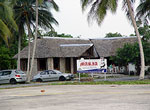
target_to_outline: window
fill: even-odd
[[[3,71],[3,76],[10,75],[11,73],[11,71]]]
[[[52,71],[51,74],[58,74],[56,72]]]
[[[41,72],[40,75],[46,75],[46,72]]]
[[[52,70],[57,74],[62,74],[62,72],[56,70]]]
[[[60,70],[60,60],[61,59],[57,58],[52,59],[54,60],[54,69],[59,70]]]
[[[20,66],[21,70],[23,71],[27,71],[27,59],[21,59]]]
[[[18,70],[14,71],[18,74],[26,74],[22,71]]]
[[[0,72],[0,76],[2,76],[3,72]]]
[[[37,60],[38,66],[38,71],[42,71],[47,69],[47,59],[42,58],[44,59],[39,59]]]

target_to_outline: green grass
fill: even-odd
[[[146,84],[150,84],[150,80],[138,80],[134,81],[106,81],[92,82],[65,82],[51,83],[47,85],[114,85],[112,84],[121,85],[135,85]]]
[[[15,87],[1,88],[0,89],[8,89],[19,88],[34,87],[40,86],[53,85],[139,85],[146,84],[150,84],[150,80],[138,80],[134,81],[102,81],[96,82],[92,81],[86,82],[70,81],[69,83],[69,81],[61,82],[55,82],[47,83],[44,85],[34,85],[30,86],[32,85],[27,86]]]

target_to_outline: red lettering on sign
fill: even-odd
[[[82,62],[81,61],[80,66],[98,66],[98,63],[96,62]]]

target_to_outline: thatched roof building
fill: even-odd
[[[40,71],[52,69],[56,69],[61,71],[63,72],[67,72],[76,73],[77,69],[76,65],[77,61],[77,59],[84,58],[92,58],[109,57],[115,55],[117,49],[123,47],[124,44],[127,43],[133,43],[137,41],[137,38],[135,37],[124,37],[97,39],[92,39],[66,38],[58,38],[54,37],[56,38],[46,38],[38,39],[37,42],[37,47],[35,53],[34,68],[32,74],[33,75],[34,75]],[[21,70],[26,71],[27,71],[27,66],[28,50],[28,46],[21,51],[21,62],[20,64]],[[32,54],[33,45],[31,42],[31,52]],[[17,58],[17,55],[15,55],[14,58]]]
[[[84,53],[88,50],[93,47],[93,44],[91,44],[90,40],[74,38],[41,38],[43,39],[38,39],[37,41],[37,45],[35,54],[35,58],[42,58],[59,57],[79,57],[83,55],[84,55]],[[21,52],[21,57],[22,59],[27,58],[28,58],[28,46],[24,48]],[[33,47],[33,46],[31,43],[31,52]],[[98,56],[95,53],[94,57]],[[17,55],[15,55],[14,58],[17,58]]]
[[[112,38],[95,39],[92,39],[90,40],[92,44],[93,42],[94,46],[95,47],[97,52],[100,57],[108,57],[113,56],[115,55],[118,48],[122,48],[125,43],[133,43],[137,42],[137,38],[135,37],[114,37]]]
[[[80,57],[91,48],[93,48],[94,52],[92,53],[94,53],[93,57],[105,57],[114,56],[116,52],[117,49],[123,47],[124,44],[127,43],[133,43],[137,41],[137,38],[135,37],[115,37],[113,38],[93,39],[87,40],[89,39],[69,38],[46,38],[38,39],[37,42],[37,46],[35,56],[35,58],[41,58],[58,57]],[[28,46],[21,51],[21,59],[28,58]],[[33,47],[31,43],[31,52]],[[17,58],[17,55],[15,55],[14,58]]]

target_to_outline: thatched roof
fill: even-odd
[[[112,38],[94,39],[87,40],[83,39],[65,38],[48,38],[38,39],[37,42],[37,47],[35,55],[35,58],[41,58],[58,57],[80,57],[91,48],[95,49],[94,50],[94,56],[92,57],[98,57],[98,56],[102,57],[106,57],[113,56],[115,55],[116,51],[118,48],[122,48],[125,43],[133,43],[137,41],[137,38],[135,37],[115,37],[117,38]],[[21,51],[21,58],[29,58],[27,57],[28,53],[28,46]],[[33,47],[31,43],[31,52]],[[15,55],[14,58],[17,58],[17,55]]]
[[[35,54],[35,58],[41,58],[58,57],[79,57],[84,53],[90,48],[94,45],[88,40],[82,39],[66,38],[44,38],[42,39],[38,39],[37,42],[37,46]],[[28,46],[24,48],[21,52],[21,56],[22,60],[24,58],[29,58],[27,57],[28,53]],[[33,47],[31,43],[31,52]],[[17,55],[15,55],[14,58],[17,58]]]
[[[138,40],[137,39],[136,37],[116,37],[114,38],[110,38],[96,39],[91,39],[91,41],[94,45],[99,56],[101,57],[105,57],[114,56],[116,52],[116,51],[118,48],[122,48],[125,43],[134,43]]]

